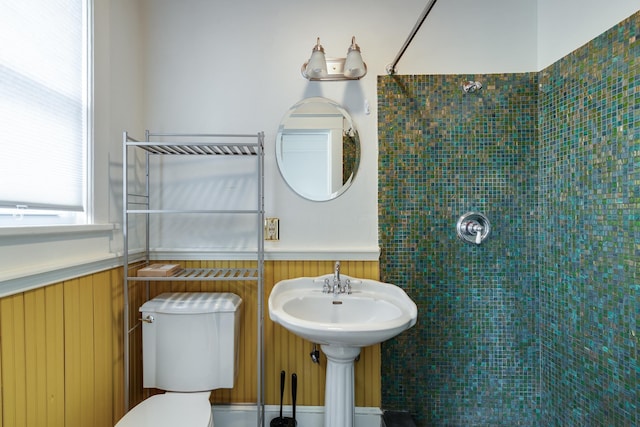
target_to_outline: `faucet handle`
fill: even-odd
[[[352,294],[352,290],[351,281],[350,279],[346,279],[345,282],[344,289],[344,293],[349,294],[349,295]]]
[[[328,278],[325,278],[324,280],[323,289],[323,293],[329,293],[330,291],[330,282]]]

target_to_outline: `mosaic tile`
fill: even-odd
[[[541,72],[539,104],[540,151],[539,209],[545,220],[540,224],[539,259],[540,266],[540,300],[539,304],[543,401],[543,425],[554,426],[594,425],[613,426],[640,425],[640,384],[637,366],[637,321],[640,310],[640,299],[638,291],[639,194],[640,170],[640,14],[637,14]]]
[[[536,247],[525,231],[528,224],[534,223],[536,193],[533,189],[536,176],[537,76],[530,74],[381,77],[379,81],[379,131],[380,151],[379,196],[383,278],[405,288],[419,306],[419,326],[383,346],[383,404],[412,411],[418,425],[515,425],[528,413],[535,419],[539,391],[533,385],[538,375],[539,356],[534,307],[537,291],[533,265],[522,261],[535,259]],[[468,211],[484,212],[492,222],[493,232],[488,241],[480,246],[467,245],[456,237],[455,225],[459,216]],[[486,89],[465,95],[461,84],[468,80],[480,80]]]
[[[379,225],[382,278],[403,287],[419,305],[418,326],[383,344],[383,409],[410,410],[418,426],[639,426],[640,394],[637,323],[640,316],[640,287],[638,276],[640,217],[640,12],[539,73],[430,76],[382,76],[378,77],[379,145]],[[480,247],[456,239],[455,223],[465,211],[482,211],[492,221],[493,233]],[[480,80],[485,88],[467,95],[460,86],[467,80]]]

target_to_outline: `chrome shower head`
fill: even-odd
[[[473,93],[483,88],[482,84],[478,81],[466,81],[462,86],[463,89],[465,93]]]

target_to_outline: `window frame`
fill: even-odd
[[[81,187],[82,210],[76,211],[70,211],[42,208],[31,209],[23,205],[18,205],[14,208],[8,207],[0,207],[0,228],[10,232],[11,229],[34,228],[65,226],[86,226],[94,224],[94,198],[93,194],[94,180],[94,75],[94,0],[80,0],[82,9],[82,46],[81,50],[82,72],[82,119],[83,123],[82,142],[82,165],[83,173]]]

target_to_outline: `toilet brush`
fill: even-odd
[[[296,418],[296,408],[297,386],[297,374],[295,373],[293,374],[292,375],[292,410],[293,424],[295,427],[297,423]]]
[[[286,427],[296,427],[297,423],[296,418],[296,408],[297,386],[297,374],[293,372],[291,380],[292,384],[291,383],[292,391],[292,418],[286,418]]]
[[[280,413],[279,417],[272,419],[270,423],[270,427],[288,427],[288,419],[283,417],[283,400],[285,381],[285,375],[286,375],[284,370],[282,370],[280,376]]]

